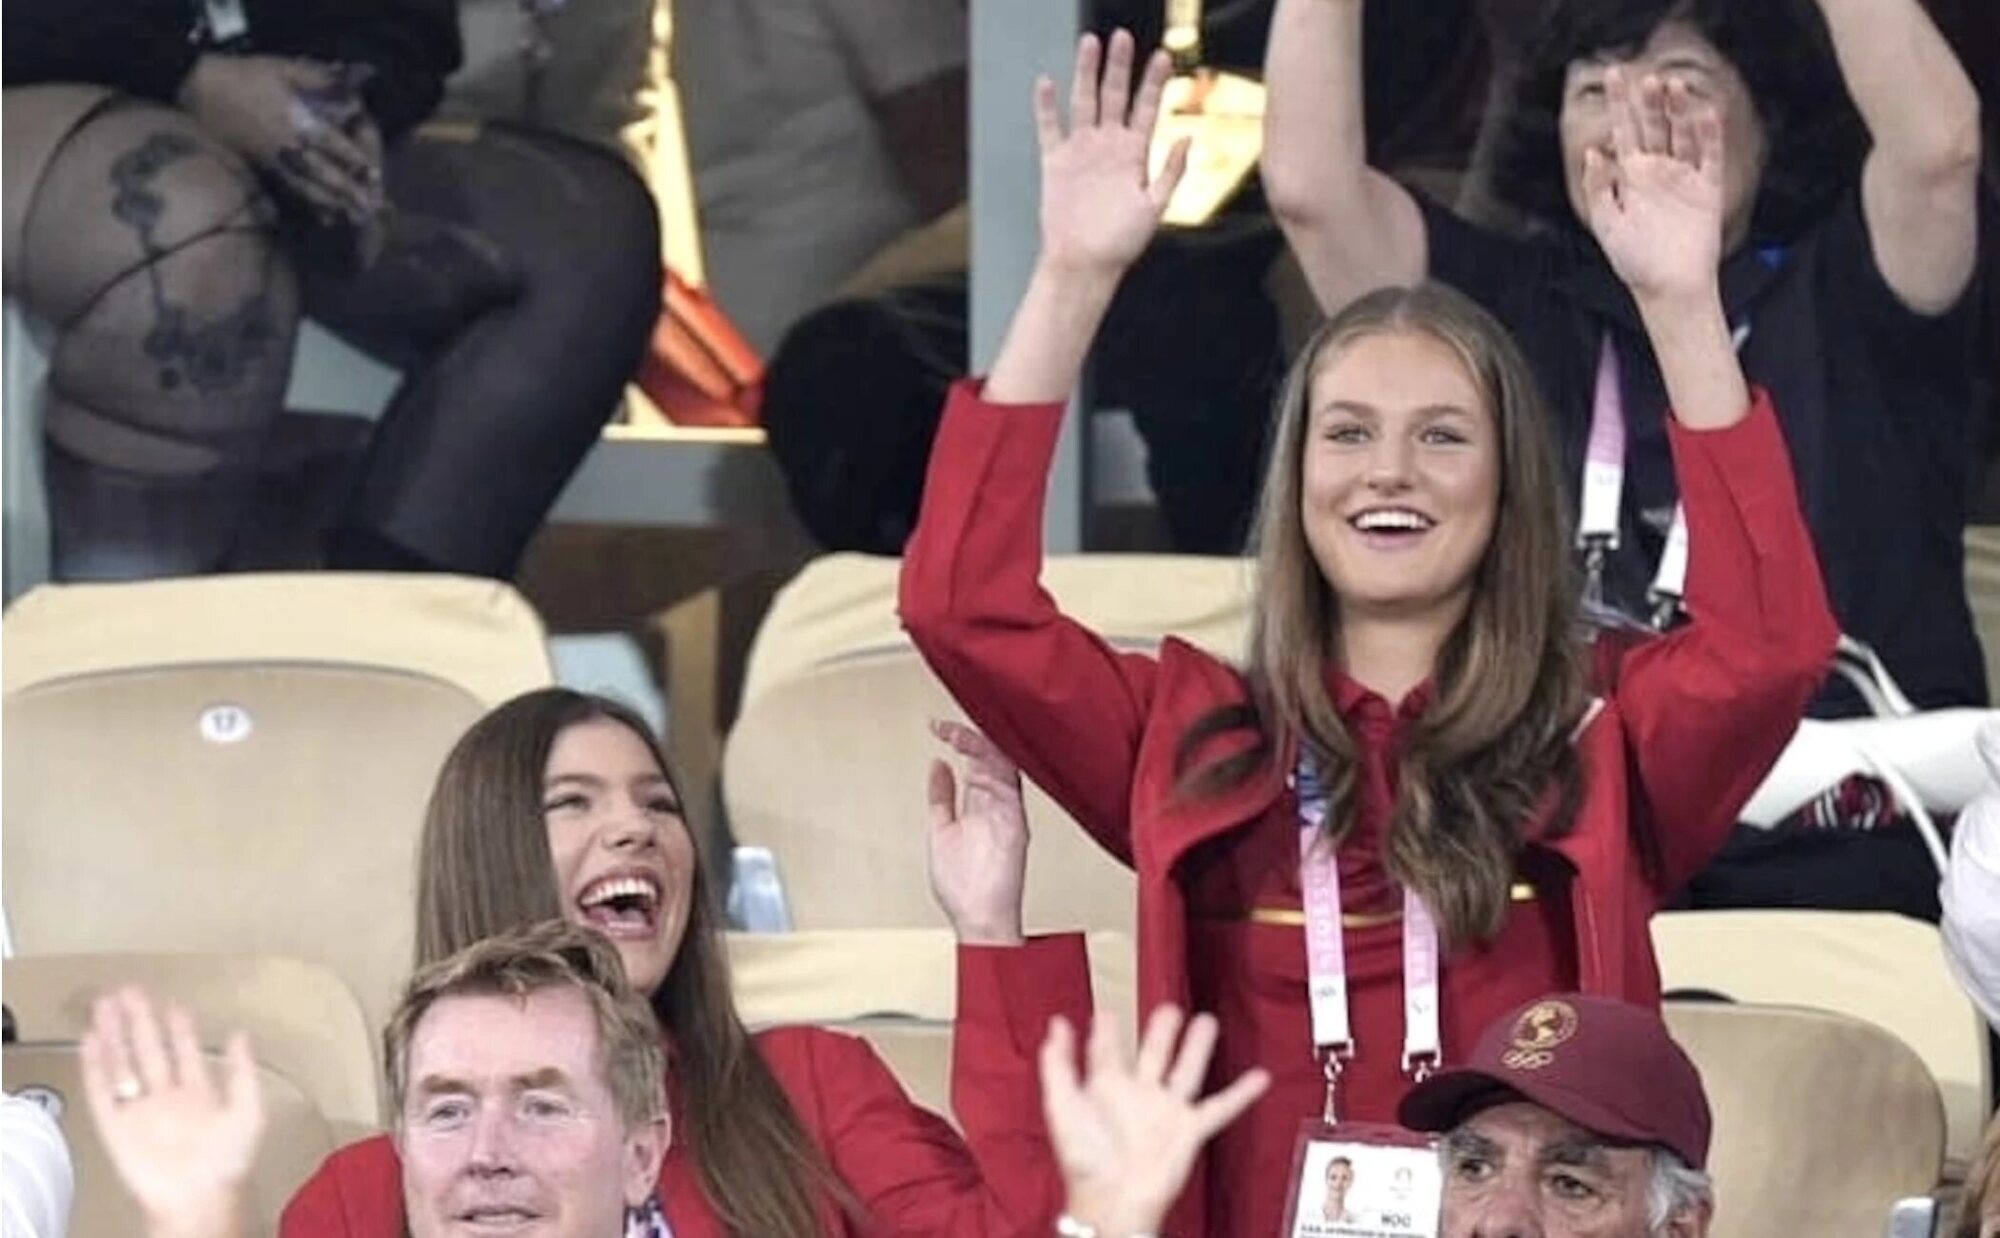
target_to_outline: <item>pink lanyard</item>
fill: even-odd
[[[1576,543],[1584,554],[1586,601],[1593,605],[1604,604],[1602,589],[1606,557],[1620,546],[1619,519],[1625,473],[1627,443],[1620,360],[1610,332],[1602,332],[1594,385],[1591,423],[1581,491]],[[1679,616],[1688,572],[1689,540],[1683,507],[1676,504],[1649,595],[1654,608],[1649,620],[1654,628],[1664,631]],[[1746,321],[1732,328],[1732,346],[1740,353],[1751,332]]]
[[[1322,836],[1328,803],[1314,768],[1302,757],[1294,782],[1300,808],[1300,877],[1305,920],[1309,1006],[1314,1045],[1327,1078],[1323,1122],[1336,1124],[1339,1081],[1346,1062],[1356,1051],[1351,1024],[1342,922],[1342,892],[1335,847]],[[1401,1065],[1406,1075],[1421,1080],[1437,1068],[1441,1059],[1439,1023],[1440,993],[1440,948],[1436,923],[1420,896],[1406,887],[1403,893],[1402,937],[1405,1040]]]

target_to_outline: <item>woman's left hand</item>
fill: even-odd
[[[1028,837],[1020,774],[1014,763],[980,731],[955,721],[933,720],[932,732],[964,760],[964,792],[962,800],[950,764],[934,760],[928,778],[930,869],[933,893],[962,943],[976,945],[1019,945],[1024,941],[1022,907]]]
[[[1200,1097],[1219,1032],[1214,1016],[1202,1013],[1185,1022],[1179,1008],[1162,1004],[1148,1019],[1135,1056],[1128,1059],[1120,1046],[1116,1017],[1102,1010],[1095,1016],[1087,1045],[1088,1077],[1077,1074],[1074,1030],[1060,1015],[1053,1019],[1040,1053],[1045,1118],[1065,1184],[1069,1214],[1104,1235],[1154,1233],[1181,1191],[1203,1145],[1256,1101],[1269,1088],[1270,1076],[1263,1068],[1250,1068],[1219,1091]]]
[[[1720,263],[1724,205],[1722,124],[1714,105],[1693,99],[1682,82],[1650,75],[1635,79],[1625,68],[1612,68],[1606,75],[1607,102],[1612,118],[1610,153],[1594,148],[1586,150],[1583,182],[1587,221],[1611,266],[1638,300],[1699,292],[1714,287]]]

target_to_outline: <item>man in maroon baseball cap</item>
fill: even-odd
[[[1712,1188],[1704,1170],[1712,1131],[1710,1112],[1699,1074],[1656,1013],[1614,999],[1558,993],[1526,1004],[1489,1027],[1464,1065],[1439,1073],[1412,1089],[1401,1102],[1398,1118],[1411,1129],[1444,1133],[1446,1185],[1444,1215],[1445,1238],[1705,1238],[1713,1210]]]

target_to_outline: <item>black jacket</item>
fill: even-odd
[[[462,53],[454,0],[242,0],[249,26],[249,52],[370,64],[377,71],[364,90],[366,102],[385,138],[394,139],[424,119],[439,104],[445,79],[459,66]],[[0,7],[0,31],[4,31],[4,84],[9,87],[58,82],[96,83],[169,104],[203,48],[197,42],[197,15],[203,11],[201,0],[9,0]]]

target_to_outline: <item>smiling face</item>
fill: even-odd
[[[676,794],[647,743],[620,722],[599,718],[571,725],[556,735],[544,775],[542,808],[563,918],[598,929],[617,947],[631,985],[644,994],[657,990],[672,967],[687,925],[694,885],[694,846]]]
[[[1625,71],[1634,87],[1645,74],[1684,83],[1692,100],[1714,106],[1722,119],[1724,155],[1724,250],[1733,249],[1748,233],[1765,161],[1766,141],[1763,123],[1745,81],[1728,59],[1689,23],[1670,19],[1660,25],[1634,55],[1607,53],[1571,62],[1565,75],[1559,125],[1565,183],[1571,208],[1579,220],[1586,219],[1583,173],[1585,153],[1592,148],[1610,154],[1612,125],[1605,84],[1606,71],[1615,66]]]
[[[1354,1174],[1352,1163],[1343,1157],[1329,1161],[1325,1176],[1325,1207],[1330,1213],[1344,1210],[1346,1198],[1353,1184]]]
[[[664,1118],[628,1129],[602,1067],[600,1037],[589,999],[577,988],[542,988],[526,995],[471,995],[442,997],[418,1022],[407,1045],[407,1087],[395,1134],[403,1168],[404,1200],[413,1238],[622,1238],[626,1208],[642,1204],[656,1180],[668,1133]]]
[[[1464,1123],[1447,1138],[1444,1231],[1448,1238],[1648,1238],[1648,1197],[1652,1162],[1645,1149],[1615,1146],[1539,1106],[1519,1101],[1489,1107]],[[1691,1219],[1683,1217],[1667,1232],[1675,1236],[1702,1232],[1685,1228]]]
[[[1428,332],[1388,330],[1359,336],[1322,358],[1311,380],[1301,478],[1301,517],[1310,550],[1344,615],[1433,619],[1448,625],[1463,615],[1496,523],[1501,473],[1500,433],[1490,401],[1454,349]]]

